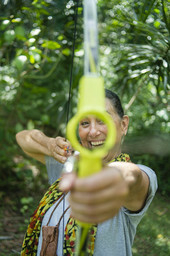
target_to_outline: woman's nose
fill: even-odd
[[[91,123],[90,127],[89,134],[91,137],[94,137],[100,134],[100,131],[98,125],[95,123]]]

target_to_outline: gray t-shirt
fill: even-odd
[[[145,172],[148,176],[150,181],[149,191],[147,199],[144,208],[140,212],[136,213],[132,213],[123,207],[121,208],[116,216],[98,225],[95,243],[94,256],[104,256],[102,255],[111,256],[132,256],[132,250],[131,250],[136,231],[137,226],[144,215],[150,204],[154,196],[157,189],[157,179],[154,171],[147,167],[143,165],[138,165],[141,170]],[[46,159],[46,164],[50,183],[53,182],[60,177],[62,168],[62,164],[59,163],[52,158],[48,157]],[[65,215],[63,221],[61,221],[59,229],[59,236],[57,252],[57,256],[62,256],[63,244],[63,226],[65,227],[70,215],[70,211],[68,210]],[[69,204],[67,200],[68,194],[64,201],[58,206],[53,215],[49,224],[51,227],[57,224],[59,219],[63,212],[63,209],[66,209]],[[51,213],[55,206],[55,203],[46,213],[43,219],[42,225],[45,225],[48,221]],[[41,229],[39,240],[37,255],[38,256],[40,255],[40,253],[42,242],[42,231]]]

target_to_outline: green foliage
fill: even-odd
[[[170,249],[170,245],[169,236],[170,235],[169,230],[167,227],[169,226],[169,217],[168,217],[170,209],[168,200],[158,195],[157,194],[151,205],[146,215],[142,220],[138,227],[137,232],[134,243],[133,250],[133,255],[136,256],[144,255],[153,256],[157,255],[162,256],[167,256]]]
[[[137,91],[138,86],[142,87],[153,84],[157,89],[158,96],[162,90],[166,90],[168,86],[169,58],[169,27],[166,21],[167,17],[165,11],[164,1],[129,1],[129,5],[126,1],[114,1],[112,8],[108,3],[108,8],[105,8],[102,18],[103,21],[102,26],[106,29],[102,31],[100,39],[101,41],[102,51],[104,47],[108,56],[109,66],[113,69],[115,66],[114,73],[116,73],[114,83],[116,84],[117,90],[123,95],[129,92],[132,96],[134,91]],[[107,41],[107,47],[106,44],[106,39]]]
[[[1,68],[0,77],[0,140],[1,148],[0,152],[1,178],[2,184],[0,184],[3,191],[7,189],[13,192],[17,186],[19,191],[21,190],[25,191],[25,187],[32,189],[30,186],[35,182],[31,171],[27,169],[25,161],[24,166],[16,164],[14,160],[18,150],[15,139],[15,134],[21,130],[26,129],[32,129],[35,127],[47,131],[52,135],[60,133],[62,124],[66,122],[66,104],[68,96],[69,77],[74,24],[73,5],[66,6],[67,1],[62,1],[62,3],[41,1],[14,1],[12,2],[4,1],[1,6],[0,29],[0,64]]]
[[[164,196],[168,196],[170,193],[170,184],[169,165],[169,156],[159,156],[144,154],[146,155],[134,156],[133,155],[132,159],[135,163],[147,165],[148,166],[154,170],[157,176],[158,184],[158,191]]]
[[[20,201],[22,206],[20,210],[23,215],[26,211],[27,211],[29,207],[33,202],[34,198],[33,200],[33,197],[22,197]]]
[[[15,139],[15,135],[19,130],[37,128],[42,130],[49,136],[65,135],[66,114],[69,88],[69,83],[71,66],[74,28],[74,9],[76,1],[67,0],[59,1],[32,0],[32,1],[21,0],[17,1],[5,1],[1,4],[0,27],[0,134],[0,161],[2,178],[7,180],[3,188],[7,187],[10,182],[10,177],[17,182],[25,179],[13,170],[18,167],[14,160],[18,150]],[[169,133],[168,122],[168,99],[167,94],[169,83],[169,32],[168,3],[163,0],[142,1],[128,0],[98,0],[98,10],[100,65],[100,71],[105,80],[105,86],[114,90],[121,96],[126,111],[130,117],[130,124],[129,133],[132,137],[137,136],[165,134]],[[82,8],[81,1],[78,10],[78,18],[76,42],[74,62],[70,116],[76,112],[77,94],[77,88],[79,80],[83,73],[83,45]],[[161,168],[164,160],[160,160],[160,168],[155,168],[159,177],[163,191],[169,190],[165,183]],[[145,159],[146,165],[151,163]]]

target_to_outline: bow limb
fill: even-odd
[[[79,94],[78,109],[77,113],[69,122],[67,126],[67,136],[72,145],[76,150],[80,152],[80,156],[78,164],[78,176],[82,178],[93,174],[101,170],[102,166],[102,158],[107,154],[108,150],[112,147],[116,137],[116,130],[113,121],[109,115],[105,110],[105,98],[104,83],[103,78],[99,76],[98,71],[98,43],[97,20],[97,15],[96,0],[84,0],[84,47],[85,51],[84,66],[84,76],[81,78],[79,86]],[[97,149],[90,150],[81,146],[78,140],[76,132],[79,122],[85,117],[89,116],[92,115],[101,120],[107,125],[107,137],[103,146]],[[87,255],[86,251],[86,247],[87,237],[88,231],[91,225],[86,223],[78,222],[79,229],[78,236],[76,239],[77,243],[76,250],[76,256],[82,256]]]

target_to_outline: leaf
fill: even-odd
[[[46,41],[41,45],[43,48],[47,48],[53,50],[61,48],[61,45],[58,43],[54,41],[48,40],[50,41]]]
[[[71,52],[69,48],[65,48],[67,49],[62,50],[63,55],[68,56],[69,56]]]
[[[3,21],[1,25],[1,29],[3,30],[7,28],[7,26],[11,25],[10,24],[10,21],[6,19],[6,20]]]
[[[41,31],[41,29],[39,28],[35,28],[37,29],[33,29],[30,33],[31,36],[33,37],[38,35]]]
[[[30,61],[33,65],[35,62],[40,62],[41,58],[41,55],[33,51],[31,51],[29,52],[30,56]]]
[[[154,22],[154,26],[157,28],[161,27],[160,26],[160,22],[158,20]]]
[[[27,124],[27,129],[30,130],[34,129],[35,128],[34,123],[32,120],[29,120]]]
[[[34,56],[32,55],[30,55],[29,59],[31,64],[34,64],[35,62]]]
[[[18,123],[15,125],[15,129],[16,133],[17,133],[23,130],[23,125],[20,123]]]
[[[155,13],[159,14],[160,12],[160,10],[156,8],[154,10]]]
[[[19,55],[21,56],[17,56],[14,60],[12,64],[14,65],[12,66],[15,66],[20,72],[24,67],[24,66],[27,61],[27,57],[24,55]]]
[[[41,116],[41,120],[43,123],[44,124],[49,124],[50,123],[50,119],[49,115],[48,115],[45,114]]]
[[[33,197],[22,197],[20,200],[21,204],[24,205],[29,204],[33,202]]]
[[[25,31],[23,27],[24,26],[17,26],[15,29],[15,34],[17,39],[21,40],[25,40]]]
[[[4,37],[5,41],[9,42],[7,43],[12,43],[14,41],[15,37],[15,31],[13,30],[7,30],[6,32],[5,30]]]
[[[63,35],[59,35],[61,36],[58,36],[58,40],[60,40],[60,41],[64,39]]]

